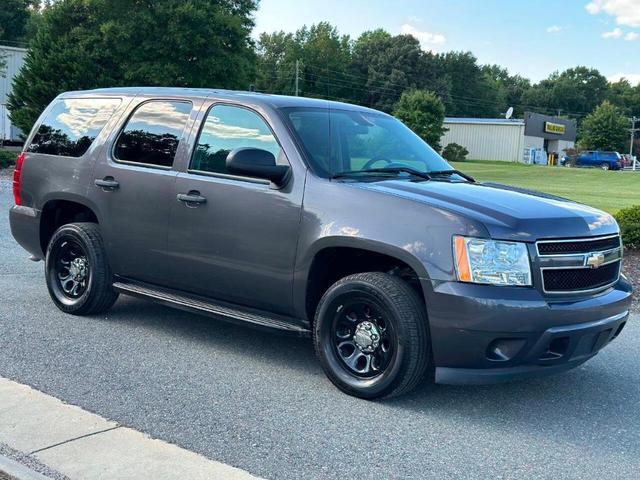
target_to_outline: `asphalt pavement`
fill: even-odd
[[[9,181],[0,181],[0,263],[0,374],[142,432],[268,479],[331,478],[581,478],[638,478],[640,471],[640,317],[633,318],[619,338],[583,366],[558,376],[491,386],[428,386],[399,399],[369,402],[343,395],[328,382],[317,363],[310,340],[234,326],[123,295],[106,315],[83,317],[66,316],[55,308],[46,291],[42,263],[33,263],[10,236],[7,212],[12,202]]]

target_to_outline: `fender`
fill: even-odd
[[[328,248],[351,248],[384,255],[400,261],[406,264],[415,271],[419,279],[429,281],[427,270],[420,260],[407,249],[379,241],[367,238],[347,236],[336,236],[332,235],[320,238],[304,251],[299,253],[294,274],[293,287],[293,303],[295,314],[300,318],[307,318],[306,309],[307,291],[310,271],[314,260],[319,253]],[[426,283],[421,280],[421,284]]]

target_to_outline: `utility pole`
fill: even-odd
[[[630,149],[629,153],[633,163],[632,164],[632,170],[635,171],[636,169],[636,160],[633,160],[633,148],[635,136],[635,132],[639,129],[636,129],[635,126],[636,122],[640,121],[640,118],[634,116],[631,119],[632,124],[630,140]]]
[[[295,96],[299,96],[299,61],[297,58],[295,66]]]

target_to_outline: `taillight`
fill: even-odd
[[[14,201],[16,205],[21,205],[20,185],[21,175],[23,164],[25,157],[25,153],[23,152],[18,155],[13,176],[13,189]]]

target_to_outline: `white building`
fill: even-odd
[[[11,90],[13,79],[18,73],[23,66],[27,52],[25,48],[20,48],[0,45],[0,55],[6,63],[6,67],[4,72],[4,76],[0,76],[0,142],[5,141],[19,141],[21,131],[11,124],[6,104],[7,104],[8,96]]]
[[[468,159],[483,160],[495,160],[517,162],[528,161],[532,156],[532,151],[544,151],[541,157],[546,159],[546,153],[557,153],[562,155],[565,149],[575,147],[576,126],[573,121],[532,113],[526,111],[523,119],[449,118],[445,119],[444,125],[448,130],[443,136],[440,143],[443,148],[450,143],[456,143],[465,147],[469,152]]]

